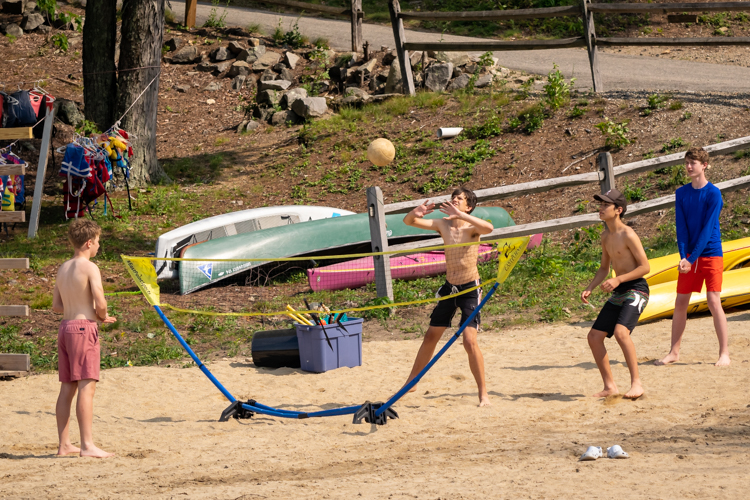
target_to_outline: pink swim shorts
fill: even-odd
[[[60,326],[58,336],[58,369],[60,382],[67,383],[90,379],[98,381],[100,373],[100,347],[97,321],[85,320],[63,320]]]

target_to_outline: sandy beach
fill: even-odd
[[[633,403],[618,397],[599,399],[587,396],[602,389],[601,381],[585,338],[591,324],[559,324],[480,334],[493,406],[478,409],[476,389],[459,341],[411,394],[396,404],[400,418],[382,426],[352,424],[352,416],[291,420],[256,415],[253,419],[220,423],[217,418],[228,403],[197,368],[136,367],[104,370],[95,401],[94,435],[99,446],[118,455],[108,460],[55,457],[57,441],[54,408],[59,386],[56,372],[0,382],[0,498],[200,498],[223,499],[301,498],[424,498],[428,499],[622,497],[631,499],[672,498],[747,498],[750,485],[750,397],[750,311],[729,313],[731,367],[714,368],[718,348],[710,315],[689,319],[679,364],[657,368],[652,362],[668,352],[670,320],[638,326],[633,333],[646,395]],[[290,369],[261,369],[245,357],[211,363],[210,369],[238,399],[252,398],[266,405],[311,410],[386,400],[404,381],[420,341],[365,342],[362,367],[312,374]],[[620,444],[631,459],[578,462],[578,457],[591,445],[605,447]],[[621,394],[629,388],[628,372],[615,340],[606,342]],[[78,428],[74,419],[70,433],[77,444]]]

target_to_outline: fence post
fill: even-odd
[[[351,0],[351,32],[352,52],[359,52],[362,47],[362,20],[363,16],[362,7],[362,0]]]
[[[596,38],[593,13],[588,11],[587,5],[591,0],[581,0],[581,6],[584,30],[584,35],[586,42],[590,64],[594,92],[601,92],[604,90],[601,79],[598,63],[596,47]]]
[[[401,70],[403,91],[404,94],[415,95],[415,90],[411,64],[408,52],[404,48],[405,37],[402,19],[398,15],[400,12],[400,5],[398,0],[389,0],[388,4],[396,48],[397,53]]]
[[[47,108],[44,123],[42,142],[40,148],[39,159],[37,171],[28,232],[28,238],[31,239],[36,237],[39,224],[44,183],[46,172],[54,120],[54,107],[50,104]]]
[[[608,152],[604,152],[598,154],[598,166],[600,174],[600,184],[601,194],[605,194],[610,190],[615,188],[615,179],[611,154]]]
[[[185,15],[185,25],[187,28],[191,28],[195,26],[196,21],[197,5],[197,0],[186,0]]]
[[[372,252],[383,252],[388,250],[388,245],[386,223],[382,191],[379,187],[370,187],[366,189],[367,195],[368,217],[371,236]],[[393,294],[391,273],[389,256],[373,256],[376,287],[378,297],[387,297],[393,302]]]

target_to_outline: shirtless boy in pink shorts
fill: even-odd
[[[90,260],[97,254],[101,229],[94,221],[76,218],[69,226],[68,237],[74,248],[74,257],[62,264],[58,271],[53,296],[53,311],[64,315],[58,334],[58,365],[61,388],[56,407],[56,415],[59,439],[58,455],[62,456],[78,452],[83,457],[106,458],[115,455],[100,449],[94,445],[92,434],[93,412],[93,400],[100,371],[100,349],[97,320],[107,323],[114,323],[116,319],[107,315],[107,305],[104,295],[100,271]],[[69,435],[69,420],[72,401],[78,391],[76,411],[80,432],[80,448],[72,446]]]

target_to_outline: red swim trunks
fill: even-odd
[[[677,294],[689,294],[693,292],[701,292],[704,281],[705,281],[707,292],[721,292],[723,279],[723,257],[700,257],[692,266],[690,272],[678,274],[677,289]]]
[[[91,379],[98,381],[100,373],[100,347],[97,321],[85,320],[62,320],[58,335],[58,359],[59,381],[65,383]]]

